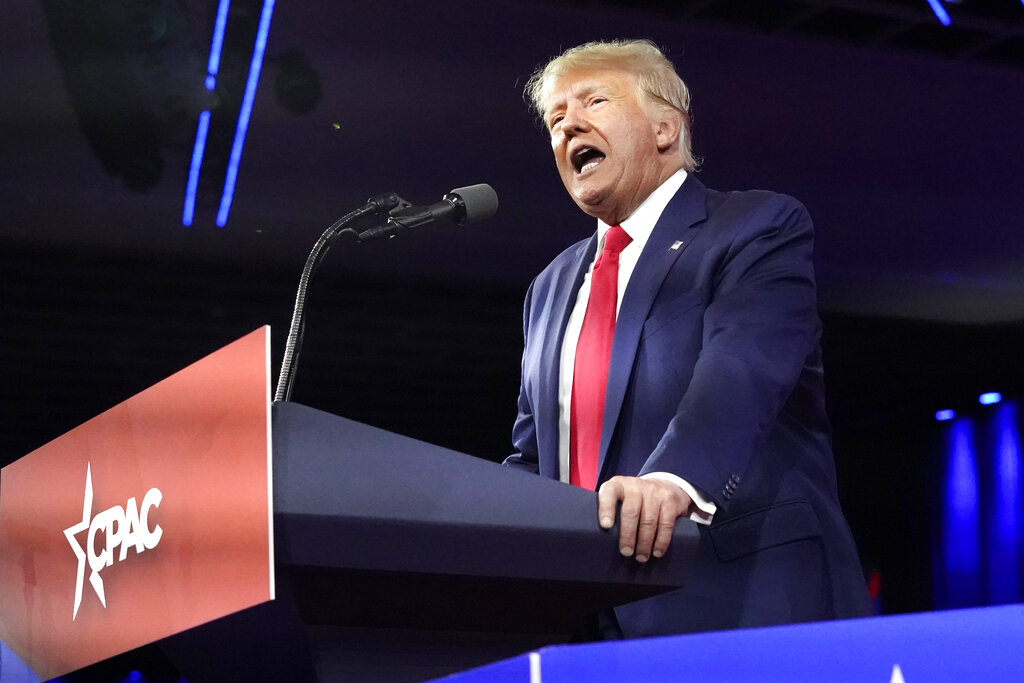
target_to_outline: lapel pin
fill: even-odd
[[[684,241],[678,240],[674,242],[670,248],[670,250],[677,250],[685,243],[683,242]]]

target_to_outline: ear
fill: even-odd
[[[679,149],[680,137],[682,134],[682,123],[679,117],[674,115],[674,112],[663,111],[656,121],[656,125],[655,132],[658,151],[663,153],[675,149]]]

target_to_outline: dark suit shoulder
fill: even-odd
[[[813,226],[806,208],[801,202],[792,196],[765,190],[723,191],[707,190],[706,206],[708,218],[706,224],[720,234],[731,234],[742,240],[744,236],[753,239],[769,234],[786,233],[790,234],[813,233]]]
[[[707,207],[709,215],[713,215],[722,210],[732,213],[742,212],[749,213],[763,213],[768,216],[775,214],[781,217],[787,217],[797,214],[807,214],[807,210],[803,203],[790,195],[764,190],[720,191],[707,189]]]

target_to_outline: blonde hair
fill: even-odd
[[[542,120],[546,118],[546,103],[555,80],[571,72],[601,69],[616,69],[632,74],[636,79],[639,98],[673,109],[681,119],[683,132],[680,148],[685,170],[694,171],[699,161],[693,156],[691,144],[690,92],[662,50],[650,40],[621,40],[593,41],[567,50],[537,69],[525,85],[524,94]]]

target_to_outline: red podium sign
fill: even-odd
[[[4,468],[0,474],[0,636],[40,676],[48,679],[274,598],[271,483],[269,328],[264,326],[98,416]]]

